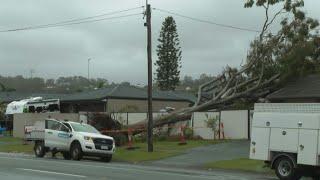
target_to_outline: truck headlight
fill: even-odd
[[[88,136],[84,136],[84,140],[88,141],[92,141],[92,138]]]

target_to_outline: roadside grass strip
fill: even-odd
[[[162,159],[182,154],[187,150],[193,148],[197,147],[202,146],[219,143],[224,141],[217,141],[195,140],[188,140],[186,145],[178,145],[179,141],[159,141],[154,143],[154,152],[151,153],[147,152],[147,147],[146,143],[135,143],[134,147],[140,147],[133,150],[127,150],[126,147],[121,147],[117,149],[115,154],[114,156],[114,160],[126,162],[137,163],[145,161],[149,161]]]
[[[22,140],[23,139],[18,138],[8,137],[0,137],[0,152],[13,153],[21,153],[32,154],[33,152],[33,143],[24,144]]]
[[[117,147],[116,151],[113,157],[113,161],[136,163],[147,161],[150,161],[162,159],[169,157],[176,156],[185,153],[186,150],[197,147],[225,142],[226,141],[210,140],[187,140],[187,144],[183,145],[179,145],[179,141],[154,141],[154,152],[151,153],[147,152],[147,143],[134,143],[135,149],[133,150],[127,150],[127,146]],[[10,137],[0,137],[0,152],[13,153],[18,153],[33,154],[33,143],[24,144],[22,139]]]
[[[205,164],[204,168],[205,167],[207,169],[218,169],[237,170],[248,171],[252,172],[265,173],[272,173],[272,170],[269,169],[271,168],[265,167],[264,161],[245,159],[247,158],[239,158],[241,159],[226,160],[213,162]]]

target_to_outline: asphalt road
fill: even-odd
[[[152,162],[153,165],[161,166],[180,167],[198,167],[210,162],[214,162],[224,160],[229,160],[243,158],[249,158],[249,141],[240,140],[242,141],[235,141],[205,146],[194,148],[186,151],[184,154],[164,159]]]
[[[35,158],[30,156],[0,153],[0,180],[49,180],[58,179],[62,180],[83,179],[112,180],[172,180],[170,179],[179,180],[193,180],[197,179],[202,180],[247,180],[251,179],[258,180],[270,180],[275,178],[269,177],[265,175],[225,171],[205,171],[186,169],[170,168],[150,166],[125,164],[112,162],[110,163],[106,163],[92,160],[70,161],[61,159],[43,158]]]

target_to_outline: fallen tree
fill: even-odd
[[[197,101],[193,107],[182,109],[163,116],[154,118],[154,127],[159,127],[164,125],[181,121],[189,120],[193,112],[224,108],[230,105],[236,100],[242,99],[247,100],[249,99],[255,102],[260,98],[265,96],[278,89],[281,84],[287,79],[291,77],[296,77],[301,75],[320,71],[320,70],[313,67],[319,67],[320,57],[319,53],[320,45],[320,39],[318,33],[314,32],[318,25],[318,21],[310,18],[306,18],[303,12],[298,9],[304,6],[303,0],[294,1],[288,0],[250,0],[245,3],[245,7],[249,8],[255,5],[264,9],[265,15],[265,19],[263,23],[262,29],[256,39],[251,43],[245,64],[239,68],[232,68],[227,66],[221,74],[215,78],[199,87]],[[275,34],[271,34],[270,27],[277,18],[283,14],[287,15],[281,21],[281,29]],[[147,119],[140,122],[127,127],[133,129],[138,133],[146,129]],[[281,9],[272,15],[270,15],[270,7],[281,2],[283,5]],[[290,22],[288,16],[293,16]]]

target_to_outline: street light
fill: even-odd
[[[90,78],[89,80],[90,76],[90,69],[89,69],[91,58],[88,58],[88,80],[90,83]]]

